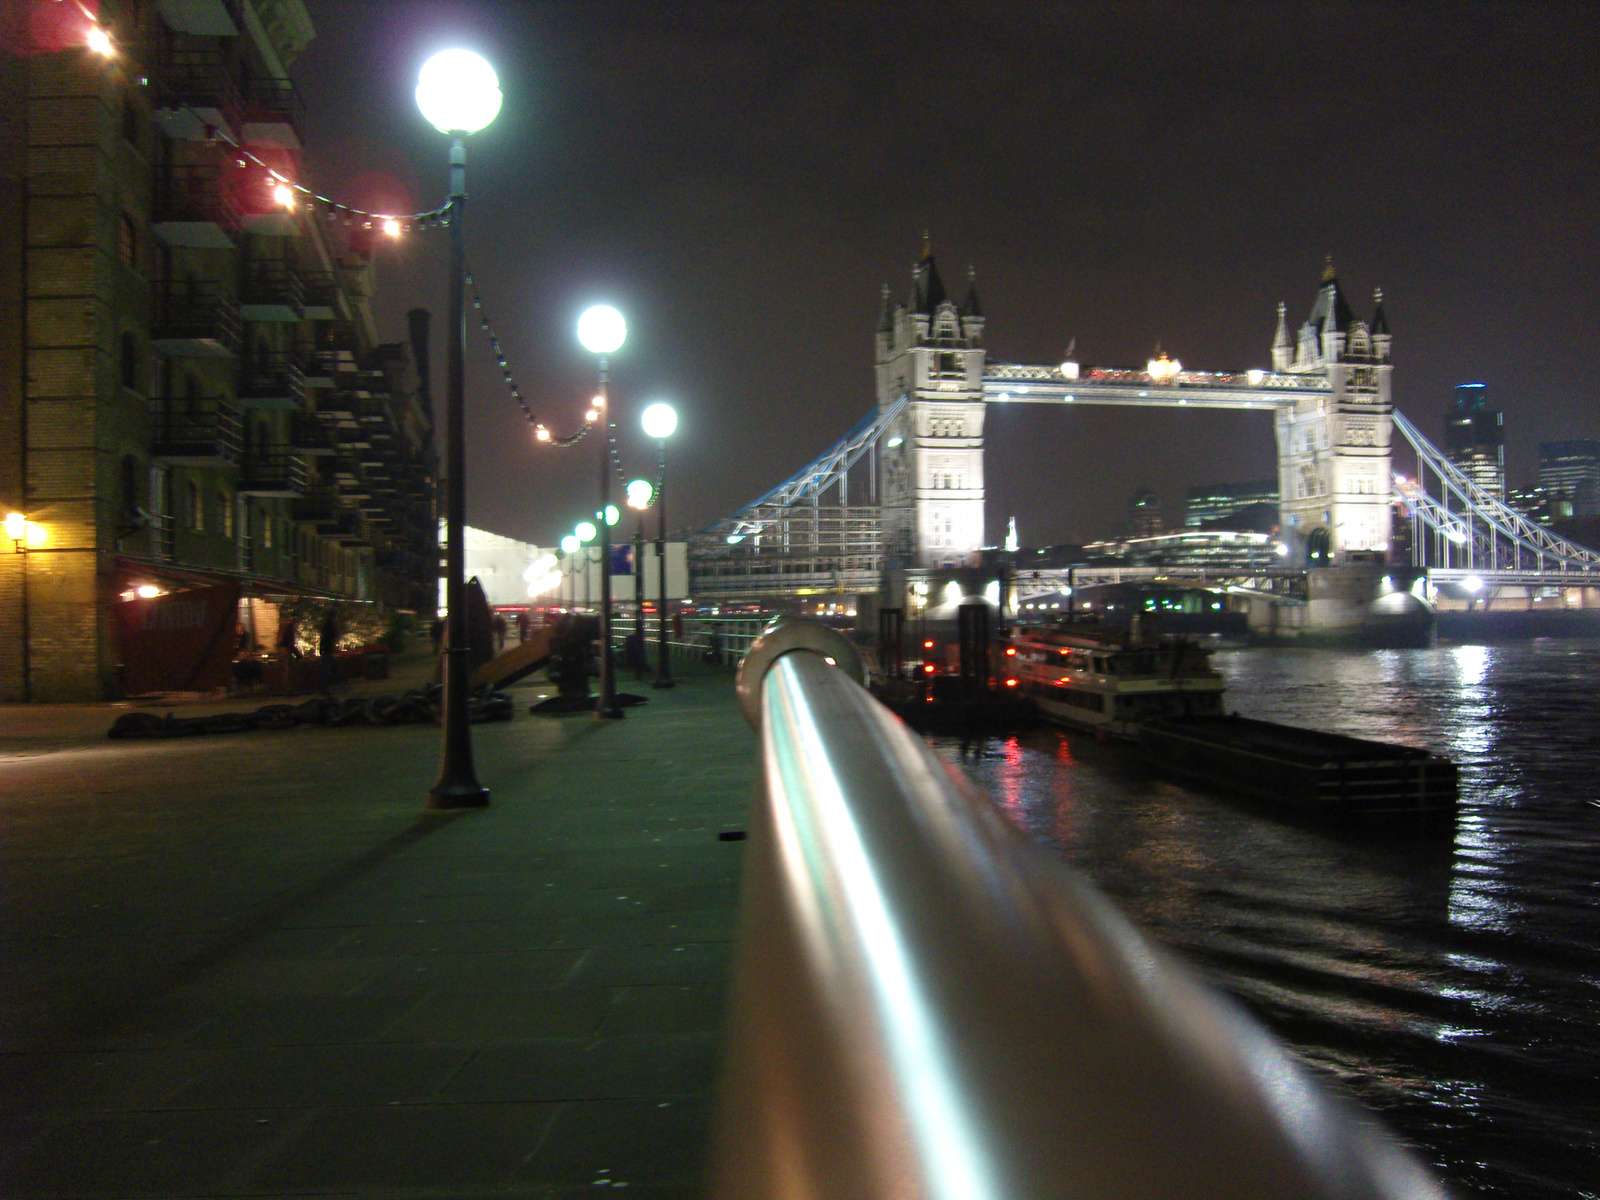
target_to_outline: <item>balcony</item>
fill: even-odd
[[[246,452],[239,469],[237,493],[248,496],[293,498],[301,496],[306,488],[306,471],[304,459],[298,454],[287,449],[252,449]]]
[[[359,538],[361,534],[360,516],[357,510],[343,503],[341,496],[332,488],[318,487],[295,499],[292,512],[294,521],[315,523],[320,534],[339,538]]]
[[[302,149],[299,133],[304,113],[304,105],[293,83],[289,80],[269,77],[252,80],[246,90],[244,113],[241,126],[241,140],[247,145],[259,145],[296,153]]]
[[[157,297],[156,313],[151,332],[153,348],[165,354],[182,357],[230,357],[237,354],[240,346],[241,322],[236,302],[216,285],[191,282],[185,286],[164,292]]]
[[[333,271],[304,269],[299,272],[301,278],[305,319],[333,320],[338,316],[335,307],[337,290]]]
[[[333,350],[313,349],[302,354],[301,362],[307,388],[326,391],[340,385],[348,376],[350,363],[342,351]]]
[[[212,141],[219,133],[229,139],[236,138],[243,97],[229,61],[216,49],[180,45],[174,47],[155,69],[152,80],[155,97],[154,121],[165,135],[174,139],[199,142]]]
[[[233,169],[216,163],[171,165],[159,172],[152,202],[152,228],[156,237],[168,246],[201,249],[231,249],[241,226],[241,213],[232,184]]]
[[[337,444],[332,425],[325,419],[310,413],[296,412],[290,417],[290,447],[305,456],[331,456],[337,452]]]
[[[226,397],[195,399],[160,398],[152,402],[152,456],[172,464],[191,466],[216,466],[237,464],[241,451],[241,422],[238,408]]]
[[[240,33],[236,0],[161,0],[159,10],[164,23],[175,32],[206,37],[235,37]]]
[[[303,372],[294,357],[288,351],[256,351],[241,357],[237,396],[248,408],[282,410],[299,410],[304,407],[305,385]]]
[[[288,263],[275,260],[255,260],[241,263],[239,292],[241,315],[245,320],[285,323],[301,321],[303,313],[301,278]]]

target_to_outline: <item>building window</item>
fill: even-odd
[[[216,496],[222,535],[228,538],[232,538],[234,534],[233,505],[231,497],[225,492],[219,491]]]
[[[125,515],[132,517],[137,516],[141,506],[138,486],[139,472],[137,460],[132,454],[123,456],[120,465],[120,485],[122,505]]]
[[[119,218],[119,258],[122,264],[131,268],[137,269],[137,230],[132,217],[124,211]]]
[[[187,487],[187,522],[192,529],[199,532],[204,530],[204,513],[201,489],[197,483],[190,481]]]
[[[138,359],[137,340],[132,332],[124,332],[120,337],[119,358],[119,374],[122,387],[132,390],[138,390]]]

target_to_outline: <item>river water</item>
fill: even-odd
[[[1309,1064],[1332,1075],[1408,1143],[1462,1196],[1600,1199],[1600,641],[1544,642],[1394,651],[1225,649],[1212,658],[1229,683],[1228,708],[1250,716],[1429,748],[1452,757],[1460,767],[1462,803],[1456,818],[1428,826],[1391,818],[1352,828],[1292,817],[1159,780],[1148,774],[1135,751],[1049,730],[991,740],[959,761],[1027,832],[1088,874],[1135,920],[1249,1008]],[[960,745],[933,739],[954,760]]]

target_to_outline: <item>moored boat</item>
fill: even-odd
[[[1225,682],[1209,663],[1209,650],[1187,639],[1154,640],[1140,636],[1137,630],[1108,629],[1084,623],[1018,628],[1011,640],[1011,657],[1020,692],[1034,704],[1043,717],[1058,724],[1121,738],[1135,738],[1144,722],[1161,718],[1221,716]]]

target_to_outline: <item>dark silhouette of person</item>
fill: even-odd
[[[508,630],[508,626],[504,615],[498,612],[494,615],[491,626],[495,638],[497,650],[503,652]]]

